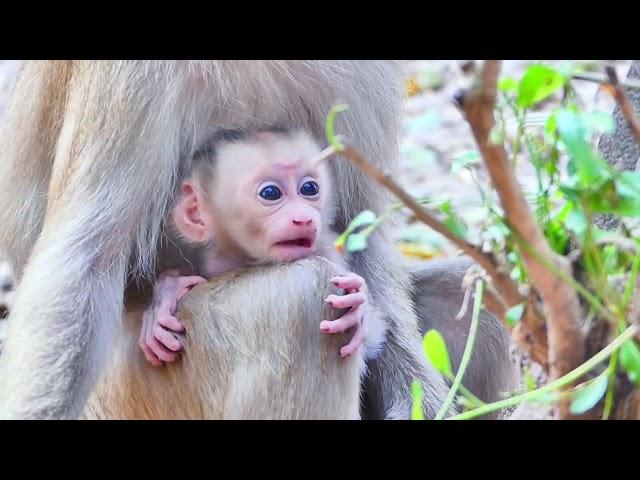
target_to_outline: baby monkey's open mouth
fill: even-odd
[[[276,245],[281,246],[297,246],[305,248],[311,248],[312,244],[312,239],[305,237],[298,238],[279,242],[276,243]]]

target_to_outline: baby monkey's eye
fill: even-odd
[[[260,197],[266,200],[270,201],[274,201],[280,199],[282,195],[281,191],[278,187],[273,185],[270,185],[263,188],[259,193]]]
[[[314,181],[306,181],[300,188],[300,194],[304,196],[314,196],[318,194],[319,192],[319,188],[318,184]]]

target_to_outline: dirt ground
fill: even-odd
[[[401,149],[401,171],[399,182],[415,196],[428,196],[434,199],[450,199],[463,218],[472,217],[474,211],[480,204],[479,196],[470,178],[464,171],[458,174],[451,174],[451,164],[458,158],[475,149],[474,141],[469,129],[452,100],[454,93],[469,81],[462,73],[458,61],[439,61],[420,60],[405,63],[407,76],[412,76],[423,89],[406,100],[404,127]],[[418,243],[426,247],[427,254],[442,255],[456,255],[455,251],[438,235],[421,226],[404,226],[398,232],[398,240],[405,244]],[[597,84],[582,81],[575,83],[579,97],[587,109],[595,109],[611,112],[613,108],[613,101],[605,95],[597,95]],[[0,113],[1,117],[20,62],[0,60]],[[613,64],[617,68],[619,77],[624,79],[631,61],[581,61],[581,66],[600,72],[605,64]],[[524,406],[516,411],[511,418],[550,418],[549,409]],[[532,61],[511,60],[503,62],[503,73],[518,78]],[[518,171],[518,177],[525,187],[534,178],[531,166],[521,165]],[[532,372],[540,381],[544,380],[541,372],[533,365]],[[552,65],[560,65],[561,61],[544,61]],[[515,362],[523,361],[514,354]]]

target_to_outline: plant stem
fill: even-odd
[[[461,383],[459,386],[459,391],[469,400],[477,404],[478,406],[485,405],[485,404],[486,403],[477,397],[471,392]]]
[[[581,284],[574,279],[569,275],[557,268],[552,262],[547,259],[531,245],[522,238],[515,229],[509,225],[516,241],[520,247],[526,250],[533,255],[553,273],[565,283],[576,290],[580,294],[600,313],[605,317],[615,323],[619,320],[611,315],[615,315],[603,306],[599,299]]]
[[[450,407],[461,384],[465,372],[472,354],[474,344],[478,325],[484,290],[484,282],[479,279],[476,283],[474,305],[470,329],[462,359],[452,386],[446,399],[436,416],[434,420],[440,420],[444,418]]]
[[[613,402],[615,390],[618,355],[617,351],[612,354],[608,367],[608,383],[604,406],[603,411],[603,420],[607,420],[611,413],[613,406]]]
[[[571,77],[575,80],[589,81],[591,82],[604,84],[609,83],[609,79],[605,76],[601,74],[589,73],[580,73],[572,74]],[[630,88],[640,89],[640,81],[631,79],[626,79],[625,81],[619,82],[620,84]]]
[[[486,404],[484,406],[447,418],[450,420],[461,420],[470,419],[518,404],[524,401],[531,400],[562,387],[575,381],[598,365],[621,347],[625,342],[631,338],[638,332],[638,328],[635,324],[629,327],[606,347],[580,366],[553,382],[538,389],[497,402]]]
[[[631,270],[630,275],[624,290],[621,304],[623,313],[626,316],[629,303],[633,294],[640,270],[640,250],[638,250],[632,262]]]

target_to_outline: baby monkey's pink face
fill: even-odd
[[[328,174],[324,165],[314,165],[313,161],[321,151],[307,135],[286,136],[268,133],[262,133],[257,141],[236,143],[223,146],[219,152],[217,178],[223,179],[217,189],[219,205],[224,213],[228,236],[252,258],[260,260],[293,261],[313,254],[322,228],[322,218],[328,191]]]

